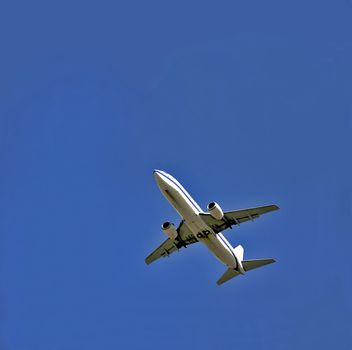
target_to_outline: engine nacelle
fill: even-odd
[[[172,240],[176,239],[176,238],[178,235],[177,231],[174,225],[175,224],[173,224],[169,222],[164,222],[162,225],[162,229],[166,236]]]
[[[210,215],[214,218],[218,220],[221,220],[224,216],[224,214],[220,206],[215,202],[212,202],[208,204],[207,208],[209,212]]]

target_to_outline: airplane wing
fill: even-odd
[[[224,212],[224,217],[220,220],[213,218],[210,214],[206,213],[201,213],[199,214],[207,225],[211,227],[214,231],[214,232],[218,233],[234,225],[239,225],[244,222],[255,219],[264,214],[273,211],[280,209],[277,205],[268,205],[254,208],[243,209],[239,210]]]
[[[174,241],[168,238],[157,248],[145,259],[146,264],[150,264],[159,258],[168,256],[173,253],[184,247],[186,248],[189,245],[198,242],[198,241],[185,223],[182,220],[178,228],[177,227],[178,236]]]

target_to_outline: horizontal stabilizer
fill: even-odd
[[[273,259],[257,259],[253,260],[246,260],[242,261],[242,264],[245,271],[247,271],[267,265],[275,262],[275,260]]]
[[[235,277],[239,275],[239,272],[231,268],[229,268],[221,277],[217,282],[218,285],[220,285]]]

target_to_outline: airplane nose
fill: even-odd
[[[153,172],[153,174],[154,176],[157,181],[161,179],[161,177],[160,173],[158,169],[155,169]]]
[[[160,170],[156,169],[153,172],[154,177],[156,181],[159,186],[162,186],[165,182],[164,176],[162,174]]]

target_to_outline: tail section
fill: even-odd
[[[275,259],[263,259],[247,260],[243,260],[244,254],[244,248],[240,245],[239,245],[232,249],[237,259],[238,264],[237,269],[228,268],[224,274],[220,278],[217,282],[218,286],[237,276],[253,269],[255,269],[275,262]]]
[[[275,262],[275,260],[273,259],[256,259],[254,260],[243,260],[242,263],[244,270],[247,271],[261,267]]]

